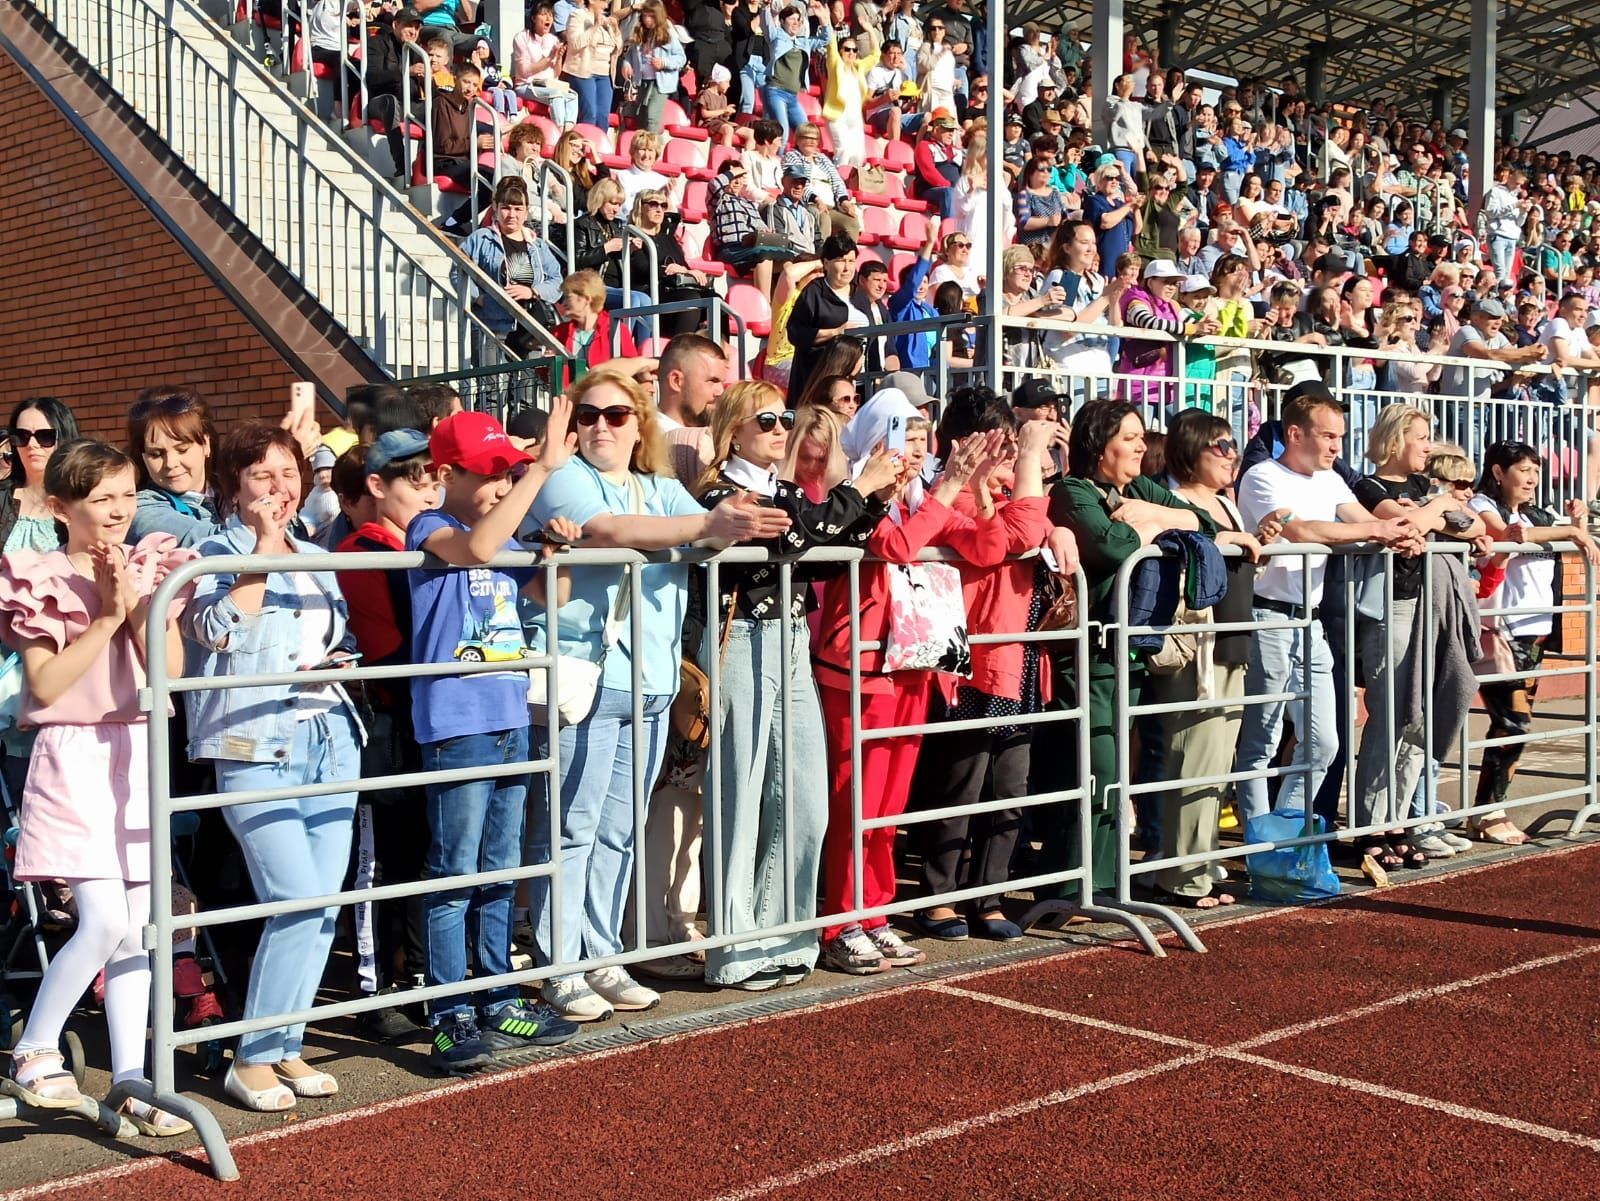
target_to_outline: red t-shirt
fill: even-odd
[[[401,627],[401,614],[397,613],[390,577],[398,574],[401,589],[406,587],[404,573],[364,570],[338,572],[337,579],[349,611],[349,624],[367,664],[384,661],[408,647],[410,637],[409,606],[403,616],[405,628]],[[378,522],[369,522],[345,538],[336,549],[341,552],[404,550],[403,539]]]

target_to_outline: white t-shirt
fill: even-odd
[[[290,577],[302,599],[300,631],[301,639],[299,666],[306,670],[313,669],[327,658],[332,627],[332,615],[326,595],[308,573],[293,573]],[[303,688],[297,700],[296,721],[306,721],[332,710],[340,704],[340,696],[334,685],[328,683]]]
[[[1541,554],[1513,554],[1509,557],[1503,582],[1481,605],[1485,609],[1531,607],[1550,607],[1554,605],[1554,584],[1557,559],[1551,555]],[[1552,614],[1508,615],[1494,619],[1511,636],[1534,637],[1550,634],[1553,627]],[[1500,514],[1497,505],[1489,497],[1479,494],[1471,498],[1470,507],[1475,512]],[[1509,524],[1531,527],[1532,523],[1520,512],[1511,515]]]
[[[1338,521],[1338,507],[1358,502],[1339,474],[1329,468],[1307,476],[1285,466],[1274,458],[1254,465],[1239,483],[1238,506],[1246,529],[1254,530],[1272,513],[1288,510],[1295,520]],[[1313,608],[1321,602],[1327,555],[1305,555],[1306,572],[1298,556],[1276,556],[1265,560],[1265,565],[1258,570],[1254,586],[1254,594],[1293,604],[1301,604],[1303,585],[1310,587],[1309,603]]]
[[[1542,361],[1547,366],[1557,361],[1557,354],[1554,344],[1558,339],[1564,343],[1568,354],[1582,357],[1586,355],[1588,345],[1586,335],[1579,332],[1564,318],[1558,315],[1548,319],[1541,331],[1538,340],[1540,345],[1545,348],[1545,355]]]

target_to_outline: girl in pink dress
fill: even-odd
[[[22,1037],[13,1052],[12,1079],[31,1106],[69,1109],[82,1101],[73,1077],[64,1067],[58,1044],[69,1013],[102,969],[103,973],[114,1085],[143,1076],[151,965],[140,936],[150,912],[150,848],[146,718],[138,705],[148,651],[166,655],[171,675],[183,674],[177,604],[168,615],[165,646],[145,647],[148,599],[173,565],[194,556],[167,534],[152,534],[130,549],[122,545],[135,512],[137,484],[133,464],[122,451],[103,443],[79,441],[56,450],[43,478],[48,507],[65,529],[65,547],[51,552],[16,551],[0,559],[0,639],[20,651],[26,685],[18,725],[39,729],[21,807],[15,869],[19,880],[66,879],[80,911],[77,930],[47,968]],[[130,1097],[121,1110],[142,1133],[158,1136],[185,1133],[190,1123]]]

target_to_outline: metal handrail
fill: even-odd
[[[448,280],[418,257],[407,242],[421,239],[470,276],[477,287],[502,300],[538,345],[550,345],[548,332],[515,307],[496,282],[457,254],[342,137],[312,135],[311,121],[326,130],[278,78],[228,35],[194,0],[27,0],[233,213],[389,374],[397,378],[436,373],[460,365],[460,348],[477,340],[493,348],[501,345]],[[308,153],[314,145],[335,161],[323,167]],[[180,28],[180,23],[208,31],[204,41]],[[297,123],[293,134],[279,129],[286,115]],[[441,338],[441,321],[453,330]]]

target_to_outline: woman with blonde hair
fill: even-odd
[[[1427,761],[1423,725],[1403,722],[1401,715],[1412,689],[1412,674],[1420,669],[1414,627],[1429,559],[1385,556],[1392,579],[1392,605],[1377,618],[1357,612],[1357,645],[1366,682],[1365,705],[1369,716],[1361,735],[1350,802],[1350,824],[1357,828],[1403,821]],[[1426,473],[1431,452],[1431,417],[1419,408],[1395,403],[1381,410],[1367,438],[1366,455],[1377,470],[1357,482],[1353,490],[1357,500],[1380,520],[1404,519],[1425,533],[1440,532],[1457,539],[1473,539],[1485,533],[1485,524],[1462,501],[1447,493],[1435,496]],[[1401,829],[1359,836],[1359,852],[1385,869],[1423,866],[1429,857],[1453,854],[1452,848],[1438,849],[1425,834],[1414,841]]]
[[[667,712],[679,688],[682,622],[688,607],[688,567],[663,562],[632,570],[615,566],[571,567],[556,596],[560,656],[597,665],[599,681],[588,714],[560,729],[560,866],[565,921],[554,930],[549,878],[530,880],[529,903],[542,963],[563,964],[619,953],[635,842],[634,767],[647,787],[658,777],[668,732]],[[731,497],[708,511],[670,473],[668,450],[650,398],[631,378],[603,370],[587,375],[570,390],[578,452],[547,481],[530,515],[541,528],[561,516],[580,526],[587,546],[658,551],[690,543],[765,540],[783,535],[790,522],[786,513],[757,505],[752,496]],[[551,976],[544,985],[545,998],[570,1020],[598,1020],[620,1009],[652,1008],[660,997],[617,966],[586,974]],[[549,795],[544,795],[530,822],[528,862],[551,862]],[[645,640],[635,645],[630,614],[635,603],[652,616]],[[636,657],[640,674],[642,721],[634,722],[633,681]],[[540,755],[549,755],[550,726],[544,725]]]
[[[566,172],[571,177],[574,193],[569,199],[565,185],[555,178],[549,180],[547,193],[552,201],[573,220],[586,211],[589,191],[600,179],[607,176],[609,170],[598,163],[593,148],[583,134],[576,130],[568,130],[558,138],[551,159],[552,163]]]
[[[828,815],[827,756],[816,682],[811,667],[811,632],[806,617],[815,572],[796,568],[785,586],[777,567],[768,563],[724,567],[716,595],[709,599],[700,666],[721,676],[719,711],[712,716],[720,735],[706,793],[706,838],[715,842],[722,871],[710,875],[706,910],[712,936],[806,920],[817,914],[817,880]],[[789,518],[788,531],[765,545],[772,556],[789,556],[822,545],[862,546],[887,511],[886,498],[898,480],[898,462],[881,450],[871,456],[854,481],[837,483],[817,502],[794,480],[782,477],[791,432],[798,419],[776,387],[763,381],[738,381],[719,398],[712,428],[714,465],[700,481],[700,501],[711,506],[745,494]],[[804,979],[819,955],[815,930],[706,950],[706,983],[759,992]],[[789,655],[783,656],[784,622],[788,623]],[[787,710],[787,738],[781,736]]]
[[[832,407],[820,405],[803,405],[796,410],[796,422],[788,440],[789,448],[780,476],[794,481],[811,500],[819,501],[835,486],[848,478],[849,465],[842,448],[841,437],[845,421]]]
[[[610,12],[611,0],[588,0],[571,14],[565,32],[566,55],[564,61],[563,78],[577,92],[579,101],[578,122],[607,130],[614,98],[613,74],[621,46],[620,28],[617,18]]]

